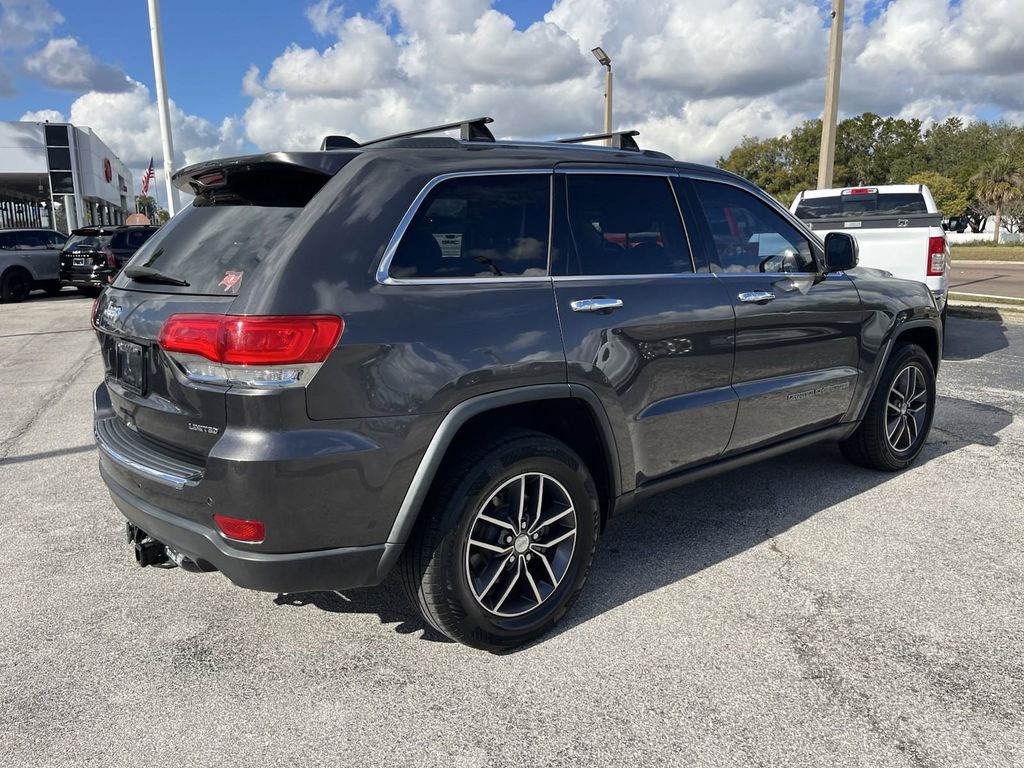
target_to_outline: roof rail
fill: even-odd
[[[458,121],[390,135],[364,142],[358,146],[363,147],[396,139],[406,138],[447,131],[458,128],[461,132],[461,139],[467,141],[481,141],[494,142],[495,138],[491,132],[486,126],[494,120],[490,117],[487,116]]]
[[[637,151],[641,150],[633,137],[639,135],[639,130],[628,130],[559,139],[555,143],[582,143],[605,139],[611,139],[611,146],[618,149],[624,149]]]

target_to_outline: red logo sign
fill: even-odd
[[[112,171],[112,167],[108,158],[104,158],[103,163],[103,170],[105,179],[108,183],[112,182],[113,175]]]
[[[227,271],[223,279],[219,284],[224,287],[224,291],[226,292],[236,287],[242,278],[244,272]]]

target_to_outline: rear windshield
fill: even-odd
[[[927,213],[927,207],[922,193],[877,193],[873,194],[851,194],[803,199],[797,207],[796,216],[802,219],[843,218],[868,215],[891,215]]]
[[[131,286],[136,289],[169,292],[228,295],[236,294],[244,280],[251,280],[260,264],[302,210],[298,207],[273,207],[249,205],[205,205],[196,204],[188,207],[155,232],[135,254],[125,269],[147,267],[169,276],[187,281],[189,286],[176,286],[159,283],[137,281]],[[133,282],[122,275],[119,286]]]
[[[112,238],[110,235],[76,235],[72,234],[65,243],[64,250],[70,250],[76,248],[95,248],[100,249],[109,245]]]

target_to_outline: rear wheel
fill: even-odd
[[[544,434],[516,430],[480,443],[448,463],[444,474],[430,496],[417,529],[407,546],[401,567],[403,584],[411,601],[431,626],[452,639],[484,650],[501,651],[526,643],[550,630],[569,608],[585,582],[594,553],[599,525],[599,502],[592,478],[584,462],[566,445]]]
[[[16,268],[8,271],[0,282],[0,301],[14,303],[21,302],[28,298],[32,288],[32,279],[30,274],[22,269]]]
[[[936,395],[934,366],[923,349],[914,343],[896,347],[887,364],[864,419],[852,436],[841,443],[842,452],[852,463],[885,471],[897,471],[910,465],[922,451],[933,420]]]

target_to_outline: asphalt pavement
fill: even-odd
[[[849,466],[833,446],[816,447],[671,492],[612,524],[601,543],[587,587],[566,621],[552,635],[518,652],[496,657],[429,636],[392,583],[372,590],[281,596],[236,589],[219,575],[135,567],[124,542],[123,523],[98,477],[91,433],[91,394],[102,373],[87,318],[91,301],[70,295],[0,308],[0,766],[100,765],[367,765],[1024,766],[1024,467],[1024,327],[950,317],[935,425],[920,463],[903,473],[887,475]]]
[[[1024,299],[1024,262],[976,262],[954,261],[950,272],[950,292],[972,294],[1009,298]]]

